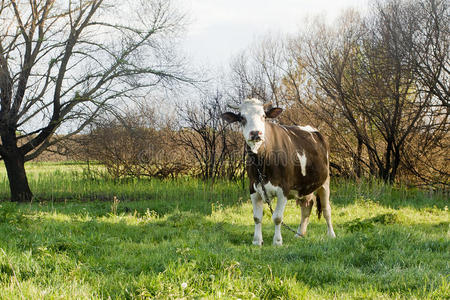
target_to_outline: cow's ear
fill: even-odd
[[[221,115],[222,119],[223,119],[229,123],[233,123],[239,121],[240,121],[240,115],[236,114],[232,112],[226,112]]]
[[[267,111],[265,112],[266,118],[275,118],[279,115],[280,115],[283,110],[282,108],[276,107],[275,108],[271,108]]]

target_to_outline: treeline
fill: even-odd
[[[243,173],[243,142],[239,132],[230,128],[220,117],[226,106],[223,96],[218,95],[206,96],[201,100],[194,103],[185,103],[177,108],[177,113],[172,115],[160,114],[154,105],[141,105],[127,111],[120,115],[108,116],[93,123],[89,134],[79,135],[61,145],[59,150],[75,159],[88,161],[92,160],[103,164],[111,176],[115,178],[126,177],[143,177],[174,178],[184,175],[199,177],[205,180],[214,180],[218,178],[224,178],[230,180],[237,180]]]
[[[236,104],[251,96],[283,107],[285,111],[278,121],[285,124],[312,125],[328,136],[332,151],[330,155],[334,174],[355,178],[375,177],[388,182],[400,181],[418,185],[427,184],[449,187],[449,138],[450,37],[449,2],[445,0],[375,0],[365,16],[353,11],[346,11],[339,20],[329,25],[318,19],[311,22],[296,36],[268,36],[259,40],[233,59],[227,72],[202,76],[177,53],[176,44],[185,28],[186,18],[170,0],[107,3],[101,0],[82,0],[76,5],[53,5],[53,1],[1,1],[0,14],[4,26],[0,27],[0,158],[6,166],[12,201],[31,201],[33,197],[26,174],[25,162],[38,158],[47,150],[56,151],[67,149],[84,158],[102,162],[114,177],[143,176],[174,177],[184,174],[210,179],[222,178],[235,179],[243,174],[243,141],[237,127],[227,126],[219,117],[229,103]],[[175,91],[184,98],[174,105],[168,91]],[[145,97],[153,99],[152,104],[142,104]],[[221,78],[207,81],[204,77]],[[195,92],[188,92],[190,87],[195,87]]]
[[[237,103],[248,97],[255,97],[282,106],[285,110],[278,122],[285,124],[311,125],[320,129],[330,139],[332,174],[351,178],[375,177],[388,182],[398,181],[418,185],[427,184],[448,186],[449,180],[449,58],[449,2],[434,0],[406,1],[393,0],[374,3],[370,14],[362,16],[357,11],[347,11],[334,24],[328,25],[316,18],[298,36],[282,37],[268,36],[255,43],[232,61],[230,70],[220,84],[209,82],[202,86],[199,94],[175,105],[169,113],[161,113],[158,105],[161,101],[138,105],[124,113],[105,116],[92,123],[88,134],[76,136],[78,158],[100,161],[114,177],[134,176],[175,177],[182,175],[196,176],[206,179],[226,178],[232,180],[239,178],[244,172],[244,141],[237,127],[229,127],[219,117],[227,108],[228,103]]]
[[[85,154],[104,163],[114,176],[146,176],[173,177],[183,174],[199,176],[205,179],[225,178],[235,179],[243,172],[244,143],[237,128],[225,126],[219,115],[226,110],[226,103],[239,103],[243,98],[254,97],[285,107],[285,112],[278,122],[286,124],[309,124],[318,128],[330,139],[333,174],[350,177],[375,177],[388,182],[400,181],[412,184],[430,184],[447,186],[449,182],[449,67],[449,15],[448,2],[435,0],[405,1],[393,1],[375,3],[370,14],[363,16],[354,11],[346,11],[336,23],[328,25],[317,19],[296,37],[267,37],[253,45],[233,60],[227,79],[211,92],[206,88],[196,98],[178,105],[170,117],[157,114],[155,110],[142,107],[121,116],[95,123],[90,133],[85,136]]]
[[[449,16],[448,1],[423,0],[419,1],[379,1],[372,7],[370,15],[362,16],[356,11],[348,11],[335,23],[329,26],[317,19],[296,37],[282,38],[267,38],[235,60],[233,70],[242,95],[249,94],[285,106],[289,112],[282,117],[282,123],[309,123],[317,127],[329,137],[332,149],[331,161],[337,164],[341,173],[352,177],[373,176],[388,182],[399,180],[417,184],[430,184],[448,185],[449,173],[449,79],[450,70],[449,59]]]

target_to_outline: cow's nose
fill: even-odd
[[[261,138],[262,132],[260,131],[250,131],[250,140],[254,141],[258,141],[262,139]]]

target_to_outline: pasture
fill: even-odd
[[[0,257],[0,299],[97,299],[110,297],[114,299],[178,298],[241,299],[257,298],[266,299],[450,299],[450,229],[447,194],[389,186],[376,181],[356,182],[334,179],[331,185],[332,216],[337,239],[327,238],[325,221],[312,214],[307,236],[296,240],[291,233],[283,228],[284,246],[272,247],[273,225],[267,205],[264,210],[263,229],[264,246],[251,246],[254,225],[251,205],[247,189],[243,190],[241,183],[220,182],[213,186],[191,178],[170,181],[135,179],[115,181],[105,176],[97,166],[97,173],[86,172],[86,166],[75,163],[32,163],[27,165],[31,188],[36,195],[32,204],[16,204],[3,201],[8,197],[8,185],[4,166],[0,166]],[[300,209],[290,200],[285,211],[285,223],[297,227],[300,220]]]

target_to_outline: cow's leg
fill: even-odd
[[[325,218],[327,225],[327,234],[331,237],[335,237],[335,235],[332,224],[331,219],[331,208],[329,198],[330,194],[330,190],[329,185],[330,181],[329,177],[328,177],[324,184],[317,190],[317,193],[320,199],[321,206],[323,214]]]
[[[306,198],[301,202],[301,221],[296,234],[295,237],[301,237],[305,235],[309,221],[309,219],[311,212],[315,199],[315,195],[312,193],[304,197]]]
[[[277,194],[277,202],[275,210],[273,214],[272,218],[275,224],[275,231],[273,239],[273,245],[282,245],[281,225],[283,217],[285,207],[287,202],[287,198],[283,193],[281,189],[280,190]]]
[[[253,206],[253,211],[255,226],[254,236],[253,240],[253,244],[256,245],[261,246],[263,242],[262,235],[262,229],[263,207],[263,202],[261,196],[256,192],[252,194],[250,194]]]

